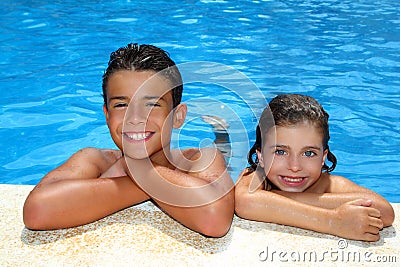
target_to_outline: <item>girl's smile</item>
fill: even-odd
[[[303,177],[299,177],[279,176],[279,179],[281,179],[282,183],[286,184],[287,186],[294,187],[299,187],[306,183],[307,179],[308,178]]]

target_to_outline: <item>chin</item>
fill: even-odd
[[[148,154],[144,153],[145,154],[138,153],[134,153],[124,152],[124,154],[127,159],[140,160],[147,159],[149,158]]]
[[[282,191],[296,193],[300,193],[305,191],[305,189],[301,187],[294,187],[282,186],[278,186],[278,188]]]
[[[304,189],[294,188],[288,188],[284,190],[281,191],[283,191],[295,193],[299,193],[304,192]]]

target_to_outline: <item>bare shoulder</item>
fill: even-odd
[[[205,164],[216,167],[221,167],[225,169],[226,166],[224,158],[222,154],[219,150],[215,148],[211,148],[207,147],[208,148],[194,149],[198,151],[194,153],[193,152],[191,159],[193,161],[197,163],[195,164],[203,165]]]
[[[371,191],[359,185],[347,178],[342,176],[326,173],[323,175],[325,175],[324,179],[326,180],[326,192],[329,193],[340,193],[359,192],[364,192]]]
[[[45,183],[52,182],[63,179],[95,178],[99,177],[102,173],[106,170],[121,156],[121,152],[117,150],[105,149],[101,149],[90,147],[79,150],[75,153],[61,165],[51,171],[42,179],[41,184]]]
[[[194,159],[199,157],[201,154],[200,149],[196,148],[187,148],[189,149],[178,150],[174,150],[175,153],[173,154],[177,155],[180,154],[182,156],[186,159],[190,160],[194,160]],[[178,155],[177,159],[180,159]]]
[[[257,190],[264,190],[264,180],[263,173],[259,170],[252,171],[247,168],[243,170],[239,176],[235,185],[236,189],[236,192],[240,192],[247,193],[250,191],[253,192]]]
[[[212,148],[200,148],[202,149],[194,148],[182,150],[180,152],[180,156],[174,157],[174,160],[188,172],[189,172],[193,175],[201,177],[207,177],[212,180],[214,179],[211,177],[218,177],[226,171],[225,161],[222,154],[218,149]]]
[[[112,149],[103,149],[92,147],[88,147],[81,149],[75,153],[82,153],[91,154],[104,155],[108,156],[115,157],[115,156],[120,157],[122,154],[120,150]]]
[[[86,162],[90,162],[95,163],[99,161],[102,162],[112,163],[119,159],[122,155],[121,151],[112,149],[101,149],[92,147],[89,147],[81,149],[71,156],[71,158],[67,161],[73,161],[77,160]]]
[[[187,160],[193,164],[198,164],[204,161],[210,162],[210,160],[215,161],[215,160],[219,162],[222,158],[224,161],[222,153],[217,149],[213,148],[200,148],[202,149],[194,148],[188,148],[190,149],[178,150],[174,150],[173,153],[174,161]]]
[[[120,150],[112,149],[96,149],[98,150],[98,154],[99,152],[105,160],[110,162],[113,163],[117,160],[122,157],[122,152]]]
[[[244,186],[244,185],[248,186],[251,179],[255,174],[255,171],[251,171],[247,168],[245,168],[239,175],[236,182],[236,187],[239,186]]]

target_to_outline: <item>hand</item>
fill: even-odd
[[[334,223],[333,224],[333,234],[346,238],[358,240],[369,241],[378,241],[380,237],[379,232],[383,227],[383,223],[380,218],[380,214],[379,210],[371,207],[372,201],[363,199],[356,200],[345,203],[334,210],[336,214]]]

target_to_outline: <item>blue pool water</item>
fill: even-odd
[[[89,146],[102,147],[114,147],[106,127],[102,111],[101,76],[106,66],[110,52],[130,42],[154,44],[168,51],[176,62],[210,61],[229,66],[249,78],[269,100],[278,93],[296,92],[312,95],[322,103],[331,116],[331,148],[338,158],[336,173],[346,177],[381,194],[391,202],[400,202],[400,2],[396,0],[334,1],[166,1],[84,1],[78,4],[74,1],[39,1],[3,0],[0,4],[0,84],[1,88],[0,117],[1,154],[0,159],[0,183],[21,184],[36,184],[44,174],[61,163],[78,149]],[[254,141],[254,130],[257,119],[249,110],[249,106],[254,108],[256,115],[263,107],[257,94],[238,83],[235,91],[206,84],[191,84],[185,87],[184,100],[188,102],[190,111],[187,123],[179,134],[179,146],[194,146],[203,145],[213,138],[210,127],[199,119],[199,114],[212,113],[225,116],[231,126],[232,139],[244,141],[233,144],[232,177],[236,178],[245,161],[248,145]],[[234,130],[241,127],[247,128],[246,136],[238,136],[244,132]]]

